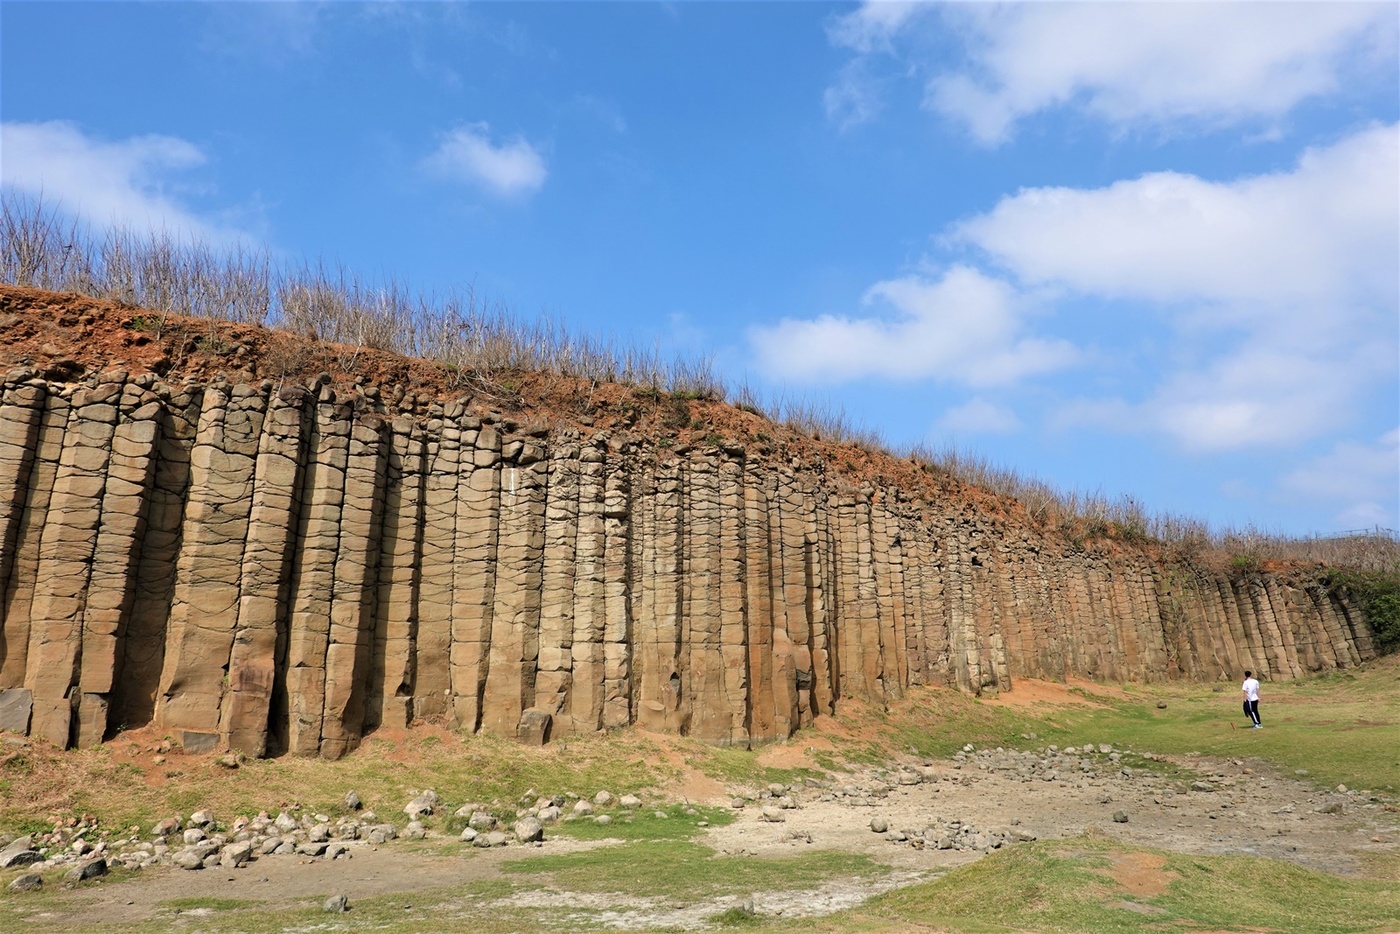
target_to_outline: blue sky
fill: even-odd
[[[1035,4],[599,3],[542,4],[34,3],[0,2],[0,184],[56,203],[98,226],[116,223],[257,243],[288,259],[324,256],[370,277],[393,275],[425,291],[469,283],[523,315],[552,314],[580,330],[713,357],[724,373],[769,397],[822,399],[899,444],[955,445],[1063,488],[1132,496],[1152,509],[1301,535],[1400,523],[1400,8],[1393,3]]]

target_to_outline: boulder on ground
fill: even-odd
[[[68,871],[65,875],[65,881],[69,883],[77,883],[108,874],[108,865],[105,859],[98,858],[79,865]]]
[[[11,881],[7,888],[11,891],[18,892],[26,892],[40,889],[43,885],[43,878],[37,873],[26,873],[17,877]]]
[[[528,843],[543,840],[543,825],[537,818],[527,817],[515,822],[513,829],[517,840],[522,843]]]
[[[34,849],[32,834],[18,838],[0,850],[0,868],[9,868],[32,864],[42,860],[43,856]]]
[[[517,740],[526,745],[537,746],[542,746],[548,741],[552,723],[552,715],[548,712],[541,709],[532,707],[524,710],[519,719],[516,730]]]
[[[412,820],[417,820],[420,816],[431,816],[439,802],[439,798],[435,792],[430,789],[418,795],[403,808],[404,813]]]

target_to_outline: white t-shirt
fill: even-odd
[[[1243,682],[1242,689],[1246,700],[1255,701],[1259,700],[1259,689],[1260,685],[1257,679],[1250,677]]]

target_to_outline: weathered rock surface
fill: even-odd
[[[587,425],[529,428],[463,399],[441,404],[398,390],[215,380],[174,385],[116,370],[75,382],[47,381],[22,368],[0,381],[0,727],[66,746],[96,744],[119,727],[155,723],[191,751],[342,756],[378,725],[431,719],[535,743],[634,723],[738,746],[782,739],[850,697],[881,704],[917,684],[948,684],[973,693],[1013,689],[1013,678],[1220,679],[1249,668],[1275,679],[1355,665],[1375,655],[1365,616],[1348,600],[1304,578],[1215,575],[1126,547],[1095,553],[963,499],[940,502],[928,490],[852,484],[819,455],[760,442],[686,447]],[[10,311],[29,292],[8,291]]]

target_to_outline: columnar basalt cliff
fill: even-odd
[[[843,470],[815,444],[707,436],[706,441],[641,430],[627,405],[617,418],[544,419],[482,395],[414,393],[412,385],[258,378],[257,364],[220,345],[231,379],[193,366],[178,380],[159,341],[158,373],[141,372],[140,335],[127,328],[125,366],[100,372],[58,351],[24,352],[45,336],[33,315],[52,313],[52,294],[10,289],[1,292],[15,338],[0,400],[0,725],[64,746],[96,744],[121,729],[153,722],[193,747],[340,757],[377,726],[425,719],[530,740],[638,724],[737,746],[784,738],[851,697],[881,704],[917,684],[947,684],[972,692],[1011,689],[1014,677],[1144,679],[1232,677],[1248,667],[1278,679],[1360,663],[1375,653],[1359,610],[1299,574],[1220,575],[1127,546],[1085,550],[989,497],[946,493],[905,461],[887,464],[902,483]],[[78,330],[132,311],[78,299]]]

